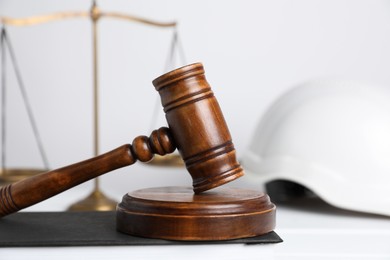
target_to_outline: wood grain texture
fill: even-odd
[[[196,194],[224,184],[236,179],[245,173],[236,159],[236,154],[230,133],[219,105],[209,84],[206,79],[204,69],[202,63],[195,63],[175,70],[161,76],[153,81],[154,86],[159,93],[169,127],[175,140],[176,145],[180,153],[193,180],[193,187]]]
[[[272,231],[275,226],[275,205],[271,203],[267,195],[258,191],[234,188],[218,188],[195,195],[190,187],[160,187],[139,190],[125,195],[117,208],[117,229],[121,232],[137,236],[175,240],[201,241],[208,240],[226,240],[258,236]]]

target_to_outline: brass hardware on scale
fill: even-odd
[[[75,12],[61,12],[52,14],[22,18],[0,17],[0,21],[3,25],[18,26],[30,26],[49,22],[75,18],[88,18],[92,21],[93,75],[93,101],[94,147],[94,156],[98,156],[100,148],[99,147],[99,100],[98,45],[98,23],[101,18],[112,18],[132,22],[141,23],[148,26],[176,28],[176,22],[171,22],[163,23],[150,20],[131,15],[115,12],[104,12],[99,9],[95,1],[93,1],[91,9],[89,12],[85,11]],[[79,211],[110,210],[115,210],[117,203],[104,195],[100,188],[99,178],[94,178],[94,189],[91,194],[84,199],[70,206],[69,210]],[[176,165],[184,166],[179,155],[172,155],[169,160],[160,158],[155,161],[156,165]],[[42,171],[37,171],[33,174],[41,172]],[[15,179],[18,172],[15,172]],[[13,174],[10,172],[9,177]]]

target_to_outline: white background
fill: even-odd
[[[240,157],[248,146],[258,121],[271,102],[287,89],[311,79],[334,78],[352,79],[390,86],[390,1],[341,0],[323,1],[306,0],[284,1],[214,1],[144,0],[140,1],[120,0],[99,0],[98,5],[102,11],[116,11],[164,22],[177,21],[179,34],[189,63],[201,61],[204,65],[207,77],[220,103]],[[93,153],[92,102],[92,63],[91,22],[87,19],[82,18],[26,27],[8,27],[8,32],[13,44],[51,167],[56,168],[91,157]],[[151,122],[154,106],[158,95],[150,82],[163,72],[172,34],[172,29],[157,28],[107,18],[99,21],[99,57],[101,153],[132,141],[135,136],[143,134],[148,135],[152,125],[157,128],[164,123],[163,112],[159,116],[159,122]],[[41,162],[11,66],[8,66],[8,117],[7,162],[10,166],[41,167]],[[159,185],[191,184],[190,176],[183,170],[157,169],[153,171],[144,170],[146,166],[136,165],[103,177],[102,185],[105,192],[116,198],[130,190]],[[25,17],[64,11],[88,11],[92,1],[68,0],[59,1],[39,0],[0,0],[0,16]],[[91,183],[85,185],[86,192],[90,189]]]

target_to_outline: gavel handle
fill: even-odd
[[[96,157],[55,170],[40,174],[0,188],[0,217],[13,213],[42,201],[80,184],[97,177],[103,174],[128,165],[134,164],[138,158],[141,161],[148,161],[152,159],[154,153],[162,155],[173,152],[175,148],[173,144],[167,128],[161,128],[158,130],[153,131],[151,137],[141,136],[135,138],[132,145],[127,144],[119,147],[111,151]]]

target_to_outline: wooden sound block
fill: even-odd
[[[271,203],[269,197],[264,193],[253,190],[233,188],[218,188],[199,194],[194,194],[192,187],[159,187],[139,190],[126,194],[117,208],[117,229],[121,232],[136,236],[174,240],[199,241],[226,240],[258,236],[273,231],[275,224],[275,205]]]

